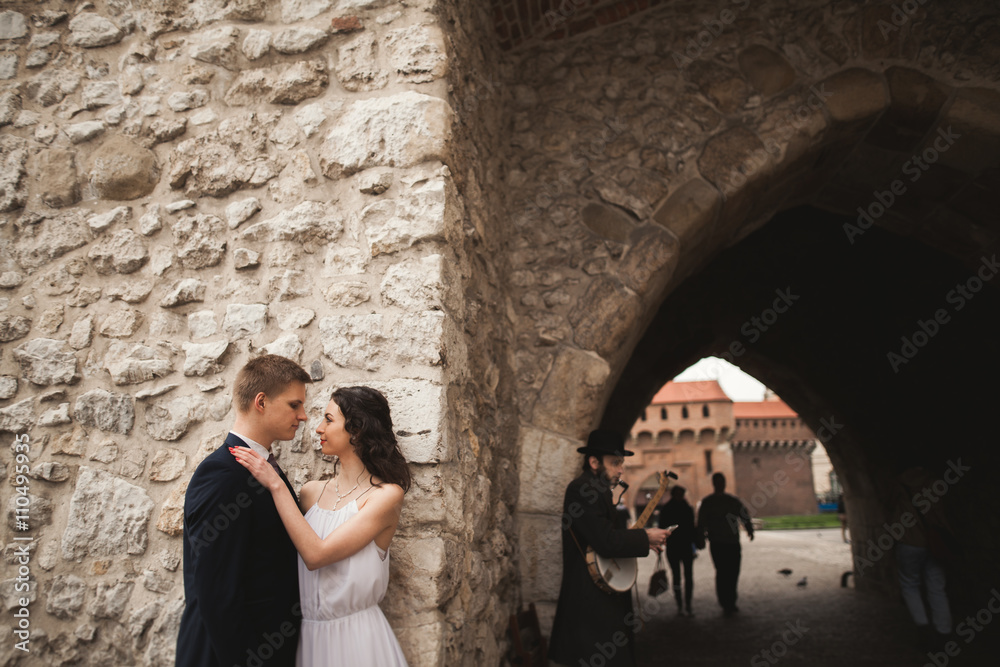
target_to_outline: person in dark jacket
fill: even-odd
[[[599,664],[613,667],[634,665],[634,631],[640,623],[632,609],[631,592],[608,593],[598,588],[588,571],[585,554],[589,546],[604,558],[647,556],[651,547],[658,550],[665,542],[668,532],[657,528],[627,530],[624,519],[616,511],[611,489],[618,484],[624,469],[624,457],[634,453],[624,449],[624,438],[617,431],[597,430],[590,433],[586,446],[578,449],[584,456],[582,474],[568,485],[564,499],[562,546],[563,570],[560,593],[550,641],[549,659],[562,665]]]
[[[738,595],[737,591],[739,574],[741,565],[741,548],[739,540],[739,523],[743,524],[750,540],[754,540],[754,530],[749,511],[739,498],[725,492],[727,478],[721,473],[717,472],[712,477],[714,492],[703,499],[698,510],[696,532],[700,541],[707,537],[710,543],[710,551],[716,570],[716,590],[717,598],[727,616],[738,612],[737,601]]]
[[[697,542],[694,519],[694,511],[685,498],[686,489],[681,486],[673,486],[670,490],[671,498],[659,512],[659,526],[664,529],[672,525],[677,526],[666,541],[667,559],[671,569],[674,595],[679,614],[685,612],[689,617],[694,615],[692,610],[694,550]],[[682,564],[684,577],[683,598],[681,584],[681,572]]]
[[[238,415],[224,443],[197,467],[186,490],[184,510],[183,561],[185,604],[177,640],[176,667],[294,667],[301,619],[297,566],[297,552],[282,523],[271,494],[229,452],[229,447],[248,447],[268,458],[273,441],[293,439],[299,424],[305,420],[305,384],[311,381],[309,374],[291,360],[275,355],[263,355],[248,362],[238,373],[233,393]],[[294,496],[294,492],[272,456],[268,459]]]

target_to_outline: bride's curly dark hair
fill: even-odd
[[[401,452],[393,429],[388,401],[382,393],[375,389],[365,386],[341,387],[334,391],[331,398],[337,404],[345,418],[345,429],[350,435],[350,443],[370,474],[390,483],[397,484],[407,492],[411,484],[411,474],[407,462]]]

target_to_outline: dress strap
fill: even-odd
[[[363,496],[371,490],[376,485],[371,485],[370,487],[360,494],[354,499],[355,503]]]
[[[320,494],[317,498],[315,505],[319,506],[318,505],[320,500],[325,492],[326,487],[333,478],[332,477],[327,479],[322,488]]]

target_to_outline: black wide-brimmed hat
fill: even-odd
[[[624,446],[625,441],[624,436],[618,432],[604,429],[593,430],[589,435],[586,446],[578,448],[578,452],[589,455],[600,456],[608,455],[617,456],[631,456],[635,453],[625,449]]]

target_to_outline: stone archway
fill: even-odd
[[[958,41],[942,37],[958,19],[939,7],[922,9],[898,30],[879,30],[880,22],[891,19],[892,7],[823,8],[817,18],[789,8],[750,9],[691,59],[675,58],[714,10],[706,8],[683,17],[665,7],[571,42],[547,44],[519,54],[513,99],[516,111],[511,170],[513,235],[510,255],[520,322],[518,361],[522,444],[544,441],[552,488],[560,489],[576,466],[573,446],[597,423],[625,430],[660,385],[703,352],[722,353],[703,342],[726,343],[690,321],[673,320],[667,329],[651,327],[661,306],[716,259],[784,211],[805,204],[837,215],[837,243],[858,248],[886,231],[937,249],[973,275],[997,237],[990,186],[1000,165],[997,66],[988,62],[989,48],[981,36],[997,29],[996,16],[980,3],[964,3],[961,14],[981,17],[979,27]],[[553,602],[559,577],[535,567],[539,560],[557,561],[557,541],[535,541],[557,525],[558,501],[543,505],[522,488],[518,517],[523,598]],[[794,367],[778,371],[775,357],[744,350],[743,364],[767,382],[776,373],[796,376]],[[854,488],[862,495],[885,481],[877,462],[854,463]],[[832,406],[799,380],[799,391],[816,406],[810,424],[818,430]],[[637,347],[647,352],[668,346],[670,363],[650,364]],[[698,304],[705,320],[712,321],[724,306],[704,297]],[[788,308],[777,285],[765,307]],[[750,276],[725,284],[736,293],[756,281]],[[793,235],[773,239],[789,253],[797,251]],[[522,475],[531,466],[522,457]]]

